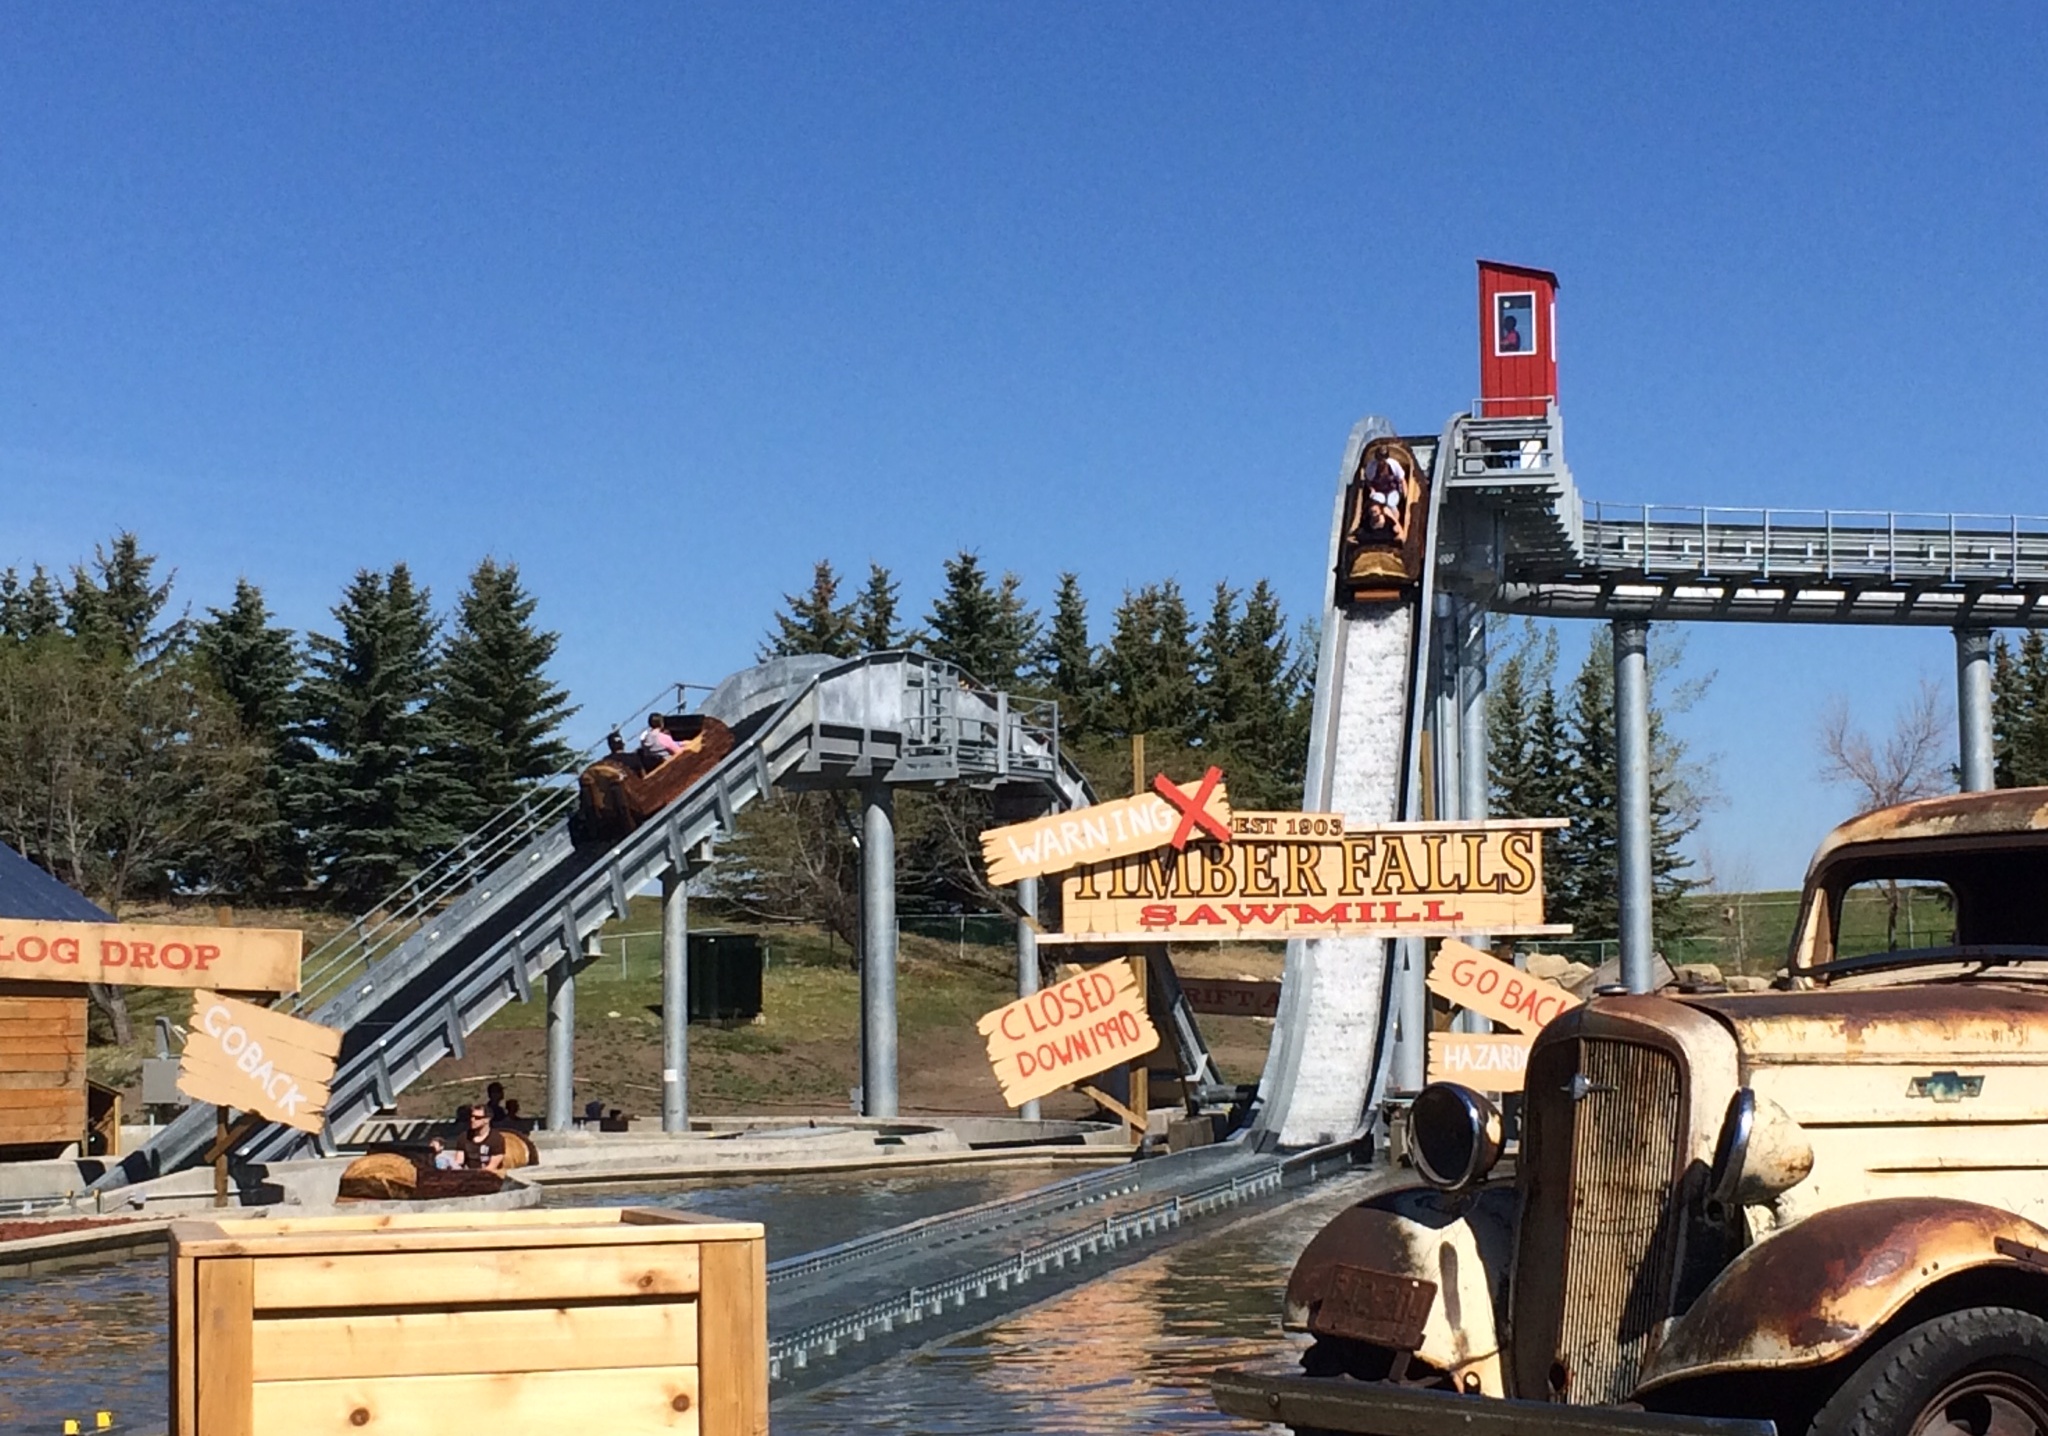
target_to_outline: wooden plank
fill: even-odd
[[[768,1428],[768,1389],[765,1242],[715,1244],[702,1249],[703,1289],[699,1302],[699,1358],[703,1381],[704,1429],[719,1436],[765,1436]]]
[[[0,1021],[0,1043],[11,1044],[17,1041],[40,1039],[67,1039],[77,1041],[84,1041],[83,1025],[62,1017],[36,1017],[32,1018],[17,1018]]]
[[[0,1022],[15,1020],[42,1020],[59,1019],[75,1022],[82,1031],[86,1018],[86,999],[82,994],[56,995],[46,991],[30,992],[20,987],[1,984],[8,991],[0,997]]]
[[[199,1436],[196,1405],[196,1261],[174,1255],[170,1259],[171,1274],[169,1319],[171,1348],[169,1365],[172,1436]]]
[[[471,1250],[392,1251],[342,1256],[265,1256],[255,1260],[255,1305],[260,1309],[364,1309],[421,1303],[499,1302],[525,1304],[610,1298],[695,1295],[699,1281],[698,1251],[694,1245],[661,1246],[641,1245],[614,1248],[568,1247],[479,1251]]]
[[[1531,975],[1477,947],[1454,939],[1445,941],[1430,962],[1426,978],[1428,989],[1456,1005],[1472,1010],[1531,1035],[1554,1018],[1582,1004],[1583,999],[1553,981]]]
[[[5,1120],[8,1113],[33,1112],[48,1107],[53,1100],[69,1099],[75,1097],[83,1111],[84,1094],[82,1088],[46,1086],[38,1089],[0,1089],[0,1120]]]
[[[252,1262],[246,1259],[224,1258],[199,1262],[196,1277],[197,1385],[195,1419],[199,1436],[253,1436],[251,1391],[252,1317]]]
[[[181,1058],[177,1088],[194,1099],[262,1115],[305,1131],[320,1132],[341,1038],[338,1031],[203,989],[195,992],[189,1036]]]
[[[330,1317],[258,1319],[254,1329],[253,1368],[256,1381],[697,1365],[697,1302],[680,1300],[564,1307],[476,1308],[450,1312],[401,1312]]]
[[[11,1045],[0,1043],[0,1077],[13,1076],[47,1079],[45,1073],[66,1072],[82,1067],[84,1052],[78,1048],[40,1052],[23,1050]]]
[[[601,1432],[603,1436],[687,1436],[700,1430],[697,1368],[676,1365],[581,1371],[452,1375],[265,1382],[255,1387],[254,1412],[257,1429],[270,1436],[356,1436],[365,1429],[381,1436],[448,1436],[452,1432],[490,1433],[494,1436],[552,1436],[559,1432]]]
[[[380,1218],[340,1218],[365,1222],[363,1226],[340,1230],[322,1230],[325,1219],[281,1220],[275,1223],[225,1222],[218,1226],[236,1229],[233,1236],[186,1230],[183,1222],[174,1227],[176,1249],[195,1255],[244,1255],[268,1257],[300,1257],[417,1251],[485,1251],[564,1247],[676,1246],[708,1241],[760,1239],[760,1225],[751,1223],[575,1226],[558,1216],[537,1210],[493,1215],[534,1218],[530,1225],[482,1225],[473,1230],[447,1227],[447,1216],[426,1218],[410,1213],[397,1218],[408,1225],[379,1226]],[[588,1216],[574,1209],[561,1209],[566,1216]],[[266,1225],[277,1229],[276,1236],[260,1229]]]
[[[193,1024],[199,1026],[207,1015],[206,1010],[216,998],[227,1010],[225,1019],[243,1027],[266,1047],[285,1047],[330,1059],[339,1057],[342,1034],[337,1030],[261,1006],[231,998],[219,998],[217,993],[202,988],[194,993]]]
[[[0,1024],[0,1065],[15,1065],[13,1059],[18,1055],[61,1053],[68,1054],[84,1054],[87,1045],[84,1032],[56,1035],[10,1036]]]
[[[75,1120],[62,1117],[45,1120],[10,1122],[0,1118],[0,1146],[44,1146],[77,1142],[82,1139],[85,1118],[82,1105]]]
[[[976,1027],[985,1040],[987,1056],[1005,1101],[1014,1107],[1143,1056],[1158,1047],[1161,1037],[1149,1019],[1139,958],[1104,963],[981,1016]]]
[[[1083,863],[1105,862],[1166,846],[1181,823],[1181,812],[1157,793],[1147,789],[1132,796],[985,831],[979,836],[990,885],[1006,886],[1023,878],[1059,872]],[[1203,809],[1223,825],[1231,822],[1227,785],[1218,782]],[[1195,798],[1202,784],[1191,782],[1173,785],[1187,798]]]

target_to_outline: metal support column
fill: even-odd
[[[1954,630],[1957,648],[1959,741],[1962,791],[1969,792],[1987,791],[1995,787],[1991,676],[1991,633],[1982,628],[1958,628]]]
[[[666,1133],[688,1131],[688,909],[686,873],[672,868],[662,875],[661,956],[663,1033],[662,1130]]]
[[[574,1114],[575,998],[575,972],[578,954],[566,951],[561,960],[546,972],[546,1129],[555,1133],[571,1128]]]
[[[1618,850],[1620,963],[1624,983],[1632,992],[1648,992],[1653,984],[1651,769],[1649,729],[1648,621],[1639,619],[1613,620],[1614,698],[1618,776]]]
[[[1456,607],[1456,686],[1459,734],[1458,800],[1455,816],[1466,822],[1482,820],[1489,814],[1490,778],[1487,755],[1487,631],[1485,610],[1476,604],[1462,601]],[[1461,1031],[1486,1034],[1494,1029],[1491,1019],[1469,1010],[1460,1013],[1454,1025]],[[1483,947],[1489,945],[1486,937],[1475,934],[1466,940]]]
[[[1030,997],[1040,989],[1036,921],[1039,911],[1039,879],[1035,876],[1020,879],[1016,885],[1017,899],[1021,916],[1017,925],[1017,996]],[[1042,1114],[1039,1099],[1034,1098],[1017,1107],[1017,1116],[1029,1120],[1039,1120]]]
[[[861,854],[862,918],[861,990],[862,1004],[862,1113],[870,1117],[892,1117],[898,1114],[898,1065],[896,988],[897,952],[893,791],[878,782],[864,790]]]

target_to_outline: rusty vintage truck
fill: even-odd
[[[1809,869],[1786,970],[1770,991],[1601,995],[1546,1026],[1531,1049],[1513,1177],[1493,1172],[1502,1152],[1500,1117],[1486,1096],[1445,1083],[1424,1090],[1409,1109],[1409,1150],[1424,1183],[1384,1192],[1338,1214],[1302,1253],[1285,1293],[1284,1325],[1311,1336],[1299,1377],[1225,1371],[1214,1386],[1224,1410],[1296,1427],[1393,1436],[1682,1431],[1827,1436],[2048,1436],[2048,788],[1929,798],[1852,819],[1827,837]]]

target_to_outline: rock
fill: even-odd
[[[1526,955],[1526,969],[1532,976],[1552,980],[1560,980],[1568,970],[1581,966],[1562,954],[1533,952]]]
[[[1689,963],[1676,966],[1673,970],[1674,981],[1682,988],[1709,988],[1725,986],[1719,966],[1708,963]]]
[[[1770,990],[1771,986],[1770,980],[1762,977],[1737,974],[1729,976],[1725,979],[1729,992],[1761,992]]]

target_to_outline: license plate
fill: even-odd
[[[1420,1346],[1425,1323],[1437,1291],[1435,1282],[1339,1263],[1333,1265],[1326,1293],[1307,1324],[1314,1334],[1352,1339],[1391,1349],[1412,1351]]]

